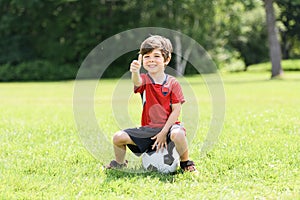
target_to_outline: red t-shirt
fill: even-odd
[[[134,93],[140,93],[143,101],[143,109],[142,114],[141,125],[156,128],[162,128],[165,124],[172,110],[171,104],[181,103],[185,102],[181,87],[177,80],[173,76],[167,75],[163,84],[155,84],[153,80],[149,74],[141,74],[142,81],[142,85],[134,88]]]

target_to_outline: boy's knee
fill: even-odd
[[[115,133],[113,137],[113,144],[119,145],[120,144],[126,143],[127,137],[128,139],[128,134],[122,131],[119,131]]]
[[[173,129],[171,132],[171,140],[174,141],[182,141],[185,137],[185,130],[181,128],[175,128],[177,129]]]

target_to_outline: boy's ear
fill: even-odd
[[[170,53],[168,57],[165,61],[165,65],[166,65],[170,62],[171,58],[171,54]]]

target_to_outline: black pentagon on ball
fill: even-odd
[[[158,171],[158,169],[154,166],[151,164],[147,167],[147,170],[154,171]]]
[[[171,166],[173,163],[175,159],[174,159],[172,155],[168,154],[166,155],[164,155],[164,163]]]

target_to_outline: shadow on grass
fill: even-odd
[[[139,169],[139,170],[132,169],[122,170],[109,169],[105,169],[104,172],[106,175],[106,181],[109,182],[118,180],[123,179],[129,179],[144,178],[157,179],[160,181],[164,182],[173,183],[177,180],[175,180],[177,174],[181,174],[182,172],[181,170],[177,170],[176,172],[167,174],[161,173],[154,171],[147,171]]]

